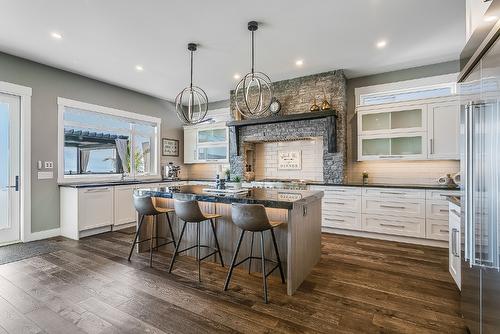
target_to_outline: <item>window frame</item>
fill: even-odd
[[[154,148],[150,153],[154,159],[154,172],[146,174],[137,174],[134,167],[133,159],[131,159],[131,173],[127,174],[126,178],[138,180],[157,179],[160,177],[160,163],[161,119],[156,117],[141,114],[103,106],[83,102],[60,97],[57,98],[58,110],[58,143],[57,147],[58,153],[58,183],[62,184],[66,183],[81,182],[110,181],[117,181],[122,179],[122,174],[84,174],[66,175],[64,171],[64,124],[64,113],[66,108],[74,108],[114,116],[130,119],[132,121],[147,122],[156,124],[156,129],[154,143]],[[131,126],[131,132],[132,136],[131,140],[132,154],[134,149],[134,136],[142,133]]]

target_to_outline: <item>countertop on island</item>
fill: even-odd
[[[299,190],[288,190],[260,188],[249,188],[246,194],[226,194],[222,195],[218,194],[208,193],[203,190],[208,186],[196,185],[184,185],[184,186],[149,188],[143,188],[136,190],[137,194],[155,197],[183,199],[192,199],[207,202],[213,202],[229,204],[233,203],[260,204],[270,208],[291,209],[297,204],[305,204],[323,198],[323,191]]]

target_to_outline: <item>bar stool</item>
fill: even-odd
[[[224,286],[224,292],[228,289],[233,269],[248,260],[249,262],[249,274],[251,270],[251,260],[260,258],[252,256],[253,241],[255,232],[260,232],[261,236],[260,240],[261,257],[260,257],[262,269],[264,296],[265,303],[268,303],[267,278],[276,268],[279,268],[282,282],[285,283],[285,280],[278,249],[274,232],[274,228],[282,224],[282,222],[269,221],[264,206],[259,204],[232,204],[232,210],[231,214],[233,223],[241,229],[241,233]],[[236,263],[237,258],[244,235],[247,231],[252,232],[252,236],[250,256]],[[265,258],[264,241],[264,231],[270,230],[277,260],[276,261]],[[266,261],[276,263],[276,266],[266,273]]]
[[[184,221],[180,235],[169,269],[169,273],[171,273],[176,258],[178,254],[189,250],[196,247],[197,249],[197,254],[196,258],[198,263],[198,281],[201,282],[201,261],[215,254],[219,255],[221,266],[224,267],[222,255],[217,237],[214,223],[214,219],[222,217],[220,215],[203,213],[200,208],[198,202],[194,200],[185,201],[175,200],[174,202],[174,206],[177,217]],[[196,236],[197,242],[195,245],[186,248],[182,250],[179,250],[187,223],[193,223],[197,224],[197,232]],[[209,221],[214,237],[216,248],[213,248],[207,245],[201,245],[200,240],[200,224],[204,221]],[[201,247],[215,250],[202,258],[200,254]]]
[[[153,203],[151,196],[143,196],[134,194],[133,197],[135,209],[136,209],[139,215],[139,225],[135,234],[134,240],[127,260],[130,261],[135,245],[148,241],[150,241],[150,267],[152,267],[153,240],[156,240],[157,244],[155,250],[162,246],[173,243],[176,248],[176,244],[170,219],[169,213],[174,212],[174,209],[156,207]],[[167,238],[159,237],[158,234],[157,217],[162,214],[165,214],[167,219],[168,225],[172,239],[171,241],[167,241],[162,244],[158,244],[158,239],[168,240]],[[138,241],[139,234],[144,221],[145,216],[153,216],[151,227],[151,237],[149,238]]]

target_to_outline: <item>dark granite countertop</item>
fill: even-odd
[[[105,187],[112,186],[126,185],[143,184],[151,183],[172,182],[177,182],[175,181],[169,181],[158,179],[154,180],[136,180],[112,181],[94,182],[90,183],[80,182],[71,183],[59,184],[60,187],[83,188]]]
[[[330,186],[340,186],[363,187],[386,188],[398,188],[417,189],[421,189],[444,190],[460,190],[460,187],[450,188],[450,187],[437,184],[394,184],[372,183],[365,184],[359,183],[352,183],[336,184],[325,182],[305,182],[309,185]]]
[[[242,195],[232,194],[221,195],[217,194],[207,193],[202,190],[208,186],[196,185],[186,185],[186,186],[151,188],[136,189],[136,193],[156,197],[184,199],[193,199],[198,201],[224,203],[229,204],[234,203],[261,204],[267,207],[285,209],[292,209],[295,204],[305,204],[323,197],[323,191],[290,190],[255,188],[248,189],[247,193]]]
[[[461,207],[461,197],[459,196],[446,196],[447,200],[452,203],[460,207]]]

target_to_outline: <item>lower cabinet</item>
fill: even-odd
[[[449,271],[451,275],[455,281],[459,289],[461,289],[461,229],[460,208],[456,205],[452,203],[449,203],[449,231],[450,229],[449,238]]]
[[[133,198],[133,194],[136,188],[140,188],[135,185],[131,186],[127,185],[128,186],[116,186],[114,189],[114,221],[113,225],[118,226],[130,223],[136,221],[136,211],[134,205]]]
[[[449,210],[446,196],[459,195],[460,191],[450,190],[434,190],[366,187],[328,186],[311,186],[310,190],[324,191],[322,206],[322,227],[381,234],[442,241],[448,241],[451,231],[448,226],[448,220]]]

